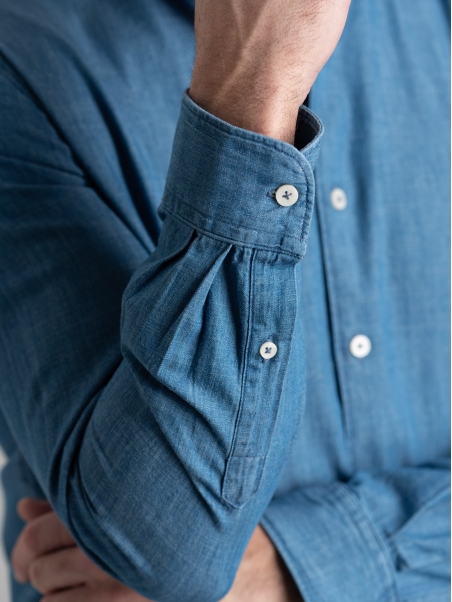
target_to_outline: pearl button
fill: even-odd
[[[298,199],[298,190],[293,186],[288,184],[279,187],[276,191],[276,201],[282,206],[288,207],[296,203]]]
[[[330,192],[330,197],[331,203],[334,209],[341,211],[345,209],[347,205],[347,197],[344,191],[340,188],[335,188]]]
[[[364,358],[370,353],[371,349],[371,340],[366,336],[361,334],[353,337],[350,342],[349,349],[352,355],[357,358]]]
[[[277,351],[277,347],[273,342],[267,341],[260,346],[259,352],[262,358],[266,359],[270,359],[274,357],[276,355]]]

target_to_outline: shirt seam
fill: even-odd
[[[235,418],[234,427],[233,438],[230,449],[228,453],[227,462],[233,457],[242,457],[234,455],[238,433],[237,433],[242,413],[245,391],[246,377],[248,370],[248,364],[247,359],[249,350],[251,335],[251,329],[253,309],[252,302],[253,294],[254,272],[255,257],[256,251],[252,249],[252,255],[250,261],[249,289],[248,296],[248,308],[245,349],[243,353],[243,369],[241,381],[241,386],[238,410]]]
[[[355,512],[360,514],[364,519],[369,532],[373,536],[373,540],[386,557],[386,561],[382,567],[388,580],[388,585],[391,586],[394,601],[400,601],[394,581],[395,575],[388,569],[388,565],[393,566],[392,560],[390,554],[380,533],[366,510],[360,502],[356,494],[349,489],[344,483],[338,483],[339,490],[342,490],[345,499],[350,502],[350,506],[354,508]],[[355,521],[353,515],[350,517]],[[335,487],[331,487],[332,491]],[[355,524],[359,527],[358,523]]]
[[[194,229],[195,231],[199,232],[208,237],[241,247],[253,249],[259,249],[272,252],[279,253],[300,259],[303,255],[286,250],[278,245],[271,247],[258,243],[254,244],[246,243],[224,236],[209,232],[209,231],[197,225],[187,218],[181,215],[177,212],[173,210],[163,203],[162,206],[173,218],[178,220]],[[298,242],[304,243],[305,242],[287,234],[287,238],[291,238]],[[264,234],[268,234],[268,232],[257,230],[250,230],[253,231],[260,232]],[[227,225],[228,223],[220,219],[217,220]]]
[[[381,536],[369,516],[356,497],[343,483],[329,485],[326,489],[333,493],[338,486],[338,491],[343,493],[339,497],[340,506],[346,511],[350,519],[356,528],[367,548],[369,548],[369,540],[364,534],[359,521],[356,520],[356,512],[364,519],[365,525],[374,542],[378,548],[386,557],[386,561],[383,565],[374,561],[372,564],[375,572],[375,567],[379,567],[376,576],[383,574],[386,576],[385,584],[392,596],[390,600],[393,602],[401,602],[395,582],[395,577],[388,568],[388,565],[393,566],[389,552],[385,546]],[[293,568],[291,571],[294,577],[300,572],[305,578],[303,582],[299,579],[300,584],[307,589],[306,594],[311,594],[308,598],[308,602],[318,599],[310,581],[310,578],[303,565],[294,555],[291,549],[286,543],[283,535],[276,525],[273,519],[270,518],[265,514],[261,522],[265,526],[267,522],[275,532],[279,539],[279,543],[289,557]],[[368,557],[372,557],[370,548]],[[354,512],[350,512],[352,508]]]
[[[213,217],[185,200],[172,186],[168,186],[168,193],[176,197],[182,203],[191,209],[199,213],[202,217],[219,222],[228,226],[232,223],[218,216]],[[308,207],[308,199],[305,200],[305,211],[300,223],[301,237],[299,238],[289,233],[284,232],[285,239],[286,238],[292,239],[298,242],[304,242],[303,237],[305,219]],[[243,226],[233,224],[237,227],[251,232],[261,233],[267,235],[273,235],[275,231],[262,229],[256,227],[252,228],[247,228]],[[178,211],[168,207],[164,200],[162,206],[169,211],[177,212]],[[287,226],[282,226],[285,230]]]

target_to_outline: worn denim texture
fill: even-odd
[[[158,602],[216,602],[227,592],[253,529],[261,521],[281,553],[306,602],[442,602],[449,600],[449,206],[448,2],[436,0],[354,0],[341,42],[310,92],[310,110],[301,107],[298,132],[307,145],[300,149],[226,124],[195,105],[183,91],[189,84],[194,51],[192,5],[181,1],[0,0],[0,441],[11,460],[3,472],[8,504],[4,540],[9,551],[22,526],[13,509],[21,495],[46,496],[87,554],[115,577]],[[361,360],[350,354],[348,344],[355,334],[366,334],[373,344],[370,354]],[[278,206],[273,194],[281,184],[294,184],[300,194],[292,207]],[[31,587],[14,584],[14,602],[35,602],[41,598]],[[348,205],[342,212],[332,208],[329,192],[337,186],[347,193]],[[262,360],[258,347],[269,339],[279,347],[274,359]]]

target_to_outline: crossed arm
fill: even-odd
[[[7,353],[4,387],[7,418],[23,452],[55,508],[83,547],[108,571],[149,596],[169,600],[217,599],[225,595],[243,555],[231,595],[252,555],[242,553],[259,520],[278,545],[306,600],[318,600],[340,590],[346,599],[399,600],[398,588],[409,592],[414,582],[436,602],[445,595],[444,581],[448,470],[443,462],[356,474],[347,481],[308,486],[271,500],[280,465],[277,446],[270,446],[267,465],[272,465],[249,504],[241,505],[247,479],[237,478],[255,457],[232,456],[226,499],[241,507],[223,504],[221,486],[232,430],[224,431],[224,411],[238,406],[220,371],[211,371],[222,388],[209,389],[209,404],[202,405],[191,389],[198,381],[181,378],[180,365],[150,365],[136,341],[143,334],[148,347],[158,347],[160,322],[145,323],[142,332],[126,331],[127,362],[119,358],[117,307],[126,282],[147,254],[88,184],[62,143],[38,110],[28,124],[30,101],[16,81],[13,94],[8,86],[0,96],[1,113],[9,117],[0,137],[2,204],[0,263],[8,277],[8,294],[1,300]],[[223,136],[228,126],[214,130],[226,148],[234,146],[233,162],[226,153],[216,153],[216,166],[229,176],[226,200],[230,202],[231,179],[238,189],[249,169],[247,196],[261,201],[240,207],[254,227],[256,203],[268,210],[267,238],[301,224],[300,211],[305,202],[294,205],[290,221],[268,203],[264,166],[279,166],[283,158],[294,158],[296,150],[277,141],[292,142],[295,107],[302,101],[335,40],[347,2],[289,1],[248,2],[245,14],[239,2],[209,3],[204,1],[197,12],[198,52],[191,90],[192,97],[208,111],[249,132]],[[224,296],[225,282],[234,293],[245,283],[249,255],[242,244],[222,262],[229,250],[214,237],[204,236],[191,245],[188,265],[201,287],[218,271],[207,312],[198,303],[195,314],[215,343],[219,319],[229,310],[231,339],[239,348],[245,337],[235,316],[241,312]],[[186,249],[169,245],[183,227],[164,224],[164,240],[171,253],[157,250],[156,257],[167,261],[160,270],[152,258],[134,280],[125,317],[129,325],[153,312],[164,320],[168,296],[161,303],[159,286],[153,288],[152,268],[162,284],[169,284],[177,270],[171,270]],[[279,285],[291,281],[290,267],[279,256],[269,269],[267,252],[259,247],[260,268]],[[51,548],[37,547],[27,561],[34,580]],[[201,144],[200,159],[187,167],[204,169],[203,187],[218,170],[208,170],[209,158]],[[187,296],[174,294],[171,303],[183,312],[195,287],[185,281]],[[287,447],[293,415],[286,411],[279,448]],[[286,183],[292,163],[271,176]],[[72,375],[81,373],[73,357],[83,356],[83,377],[76,383]],[[177,436],[166,426],[175,413],[179,419]],[[203,364],[211,369],[212,350],[204,347]],[[222,197],[211,196],[209,209],[216,213]],[[190,563],[192,553],[202,546],[201,563]],[[282,544],[281,530],[290,534],[291,551]],[[252,131],[277,138],[257,143]],[[42,437],[42,448],[30,450],[29,441]],[[201,76],[210,62],[214,73],[205,82]],[[278,332],[275,313],[267,312],[273,331]],[[217,32],[203,50],[203,30],[208,41],[217,21]],[[195,188],[197,202],[207,196],[205,188]],[[213,123],[204,114],[202,136]],[[201,466],[213,470],[213,478],[205,479]],[[15,171],[4,157],[13,157],[20,168]],[[166,480],[162,465],[179,480]],[[263,422],[271,412],[256,408]],[[199,523],[182,534],[181,525],[193,525],[198,518]],[[233,180],[235,165],[243,166],[237,179]],[[215,369],[224,367],[217,353]],[[278,359],[288,352],[280,344]],[[58,360],[60,369],[56,376],[52,369]],[[55,422],[44,412],[55,411]],[[59,308],[50,317],[47,307]],[[191,428],[199,437],[186,437]],[[171,515],[167,503],[179,511]],[[257,567],[248,574],[264,574]],[[64,227],[64,245],[58,236]],[[265,146],[269,152],[255,156]]]
[[[201,107],[230,124],[289,143],[293,143],[298,108],[308,93],[318,73],[336,45],[346,19],[349,0],[327,3],[321,0],[272,0],[264,3],[235,0],[220,2],[202,0],[197,3],[196,19],[197,52],[190,95]],[[46,572],[44,567],[69,556],[77,558],[89,577],[124,593],[125,589],[95,567],[75,545],[69,533],[47,507],[41,507],[47,511],[38,517],[39,510],[25,506],[20,508],[24,518],[30,518],[29,525],[17,545],[15,556],[16,572],[21,579],[29,578],[45,594],[63,585],[78,585],[70,582],[61,583],[51,581],[63,575],[53,569]],[[245,553],[232,589],[226,598],[230,602],[244,598],[243,588],[256,587],[262,601],[262,591],[271,592],[268,580],[279,590],[282,600],[288,600],[296,594],[275,549],[261,527],[257,527]],[[72,464],[75,468],[72,492],[77,498],[82,481],[87,490],[92,486],[84,479],[94,473],[85,467],[97,453],[109,455],[108,438],[102,434],[102,440],[107,442],[107,447],[94,453],[89,447],[96,439],[96,425],[104,424],[102,411],[112,414],[112,399],[122,399],[129,410],[132,406],[126,402],[128,396],[137,396],[141,391],[130,390],[136,385],[127,368],[121,365],[103,389],[97,382],[93,389],[102,389],[98,398],[93,391],[84,391],[90,402],[85,408],[88,421],[84,440],[88,443],[79,447],[82,458]],[[21,550],[27,549],[28,534],[49,520],[55,520],[56,529],[65,543],[64,549],[52,555],[60,547],[51,542],[43,548],[30,549],[23,560]],[[47,447],[55,452],[52,458],[38,458],[35,463],[41,467],[49,462],[53,465],[45,470],[46,476],[59,473],[60,460],[57,443],[52,439]],[[129,582],[144,581],[141,574],[137,578],[135,565],[125,553],[115,574],[129,574]],[[190,492],[197,477],[191,480],[177,455],[171,451],[165,451],[184,481],[184,485]],[[230,490],[226,487],[225,498],[234,509],[243,506],[240,490],[235,497],[236,484],[233,465]],[[66,521],[81,524],[86,531],[81,537],[89,548],[90,526],[76,512],[64,517]],[[205,507],[217,504],[215,497],[202,480],[195,485],[202,489]],[[169,450],[169,446],[159,441],[165,436],[164,417],[159,416],[161,430],[155,428],[156,448],[160,445]],[[103,544],[96,542],[97,549],[107,549],[106,541],[117,540],[108,527],[101,535],[106,538]],[[177,390],[161,377],[174,403],[178,403]],[[211,426],[199,408],[201,418],[196,425],[201,432],[206,423]],[[52,492],[53,500],[60,497],[62,489],[56,487]],[[80,196],[91,194],[88,188],[80,185]],[[143,422],[138,415],[128,417],[129,421],[136,420],[143,426]],[[80,498],[72,502],[72,510],[80,507]],[[85,418],[77,415],[74,419],[81,426]],[[57,600],[68,593],[52,595],[49,599]],[[51,191],[60,191],[64,186],[59,182]],[[77,574],[77,563],[70,562],[71,570]],[[70,445],[64,445],[65,453],[71,454]],[[242,471],[239,456],[237,464],[237,473]],[[133,292],[129,299],[131,307],[135,301]],[[212,239],[210,246],[222,246]],[[284,269],[284,257],[277,267]],[[147,298],[147,307],[152,306],[152,299]],[[97,555],[108,566],[109,560]],[[233,528],[243,532],[237,522]],[[265,454],[255,453],[257,460]],[[268,501],[262,499],[262,510]],[[222,527],[217,520],[214,529]],[[213,434],[207,429],[206,439]],[[235,511],[228,509],[228,518]],[[17,422],[17,432],[23,427]],[[234,533],[230,529],[230,537],[234,540]],[[244,263],[248,252],[243,251]],[[58,211],[59,205],[55,204],[52,208]],[[98,379],[104,384],[104,375]],[[248,527],[251,533],[254,522]],[[263,576],[260,586],[258,576]],[[279,356],[284,357],[283,347]],[[278,598],[272,594],[272,602]],[[132,457],[138,456],[135,449]],[[204,508],[207,517],[210,511]],[[201,240],[198,246],[206,244]],[[61,502],[61,509],[67,502]],[[128,596],[136,595],[127,591]],[[226,530],[229,523],[225,520]],[[226,588],[220,584],[222,591]],[[87,204],[92,205],[89,198]]]
[[[44,595],[42,602],[143,602],[147,599],[111,577],[91,561],[77,545],[70,533],[54,512],[47,501],[25,498],[18,503],[18,512],[22,519],[27,522],[17,542],[12,555],[13,568],[17,580],[22,583],[29,582]],[[272,543],[262,527],[258,526],[252,536],[237,572],[233,586],[222,602],[301,602],[301,597],[290,574]]]

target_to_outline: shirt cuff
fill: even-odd
[[[314,169],[324,128],[319,119],[305,106],[300,107],[297,125],[297,137],[309,142],[300,150],[287,143],[230,125],[202,109],[185,93],[175,137],[171,162],[160,213],[170,213],[201,232],[236,244],[288,253],[300,258],[304,256],[314,200]],[[298,199],[292,206],[281,206],[276,200],[275,194],[278,187],[290,184],[298,191]]]
[[[369,602],[399,602],[395,572],[389,551],[355,494],[343,483],[332,483],[326,485],[312,486],[275,499],[271,502],[261,522],[283,558],[306,602],[330,602],[337,599],[340,591],[340,602],[355,602],[362,600]]]

